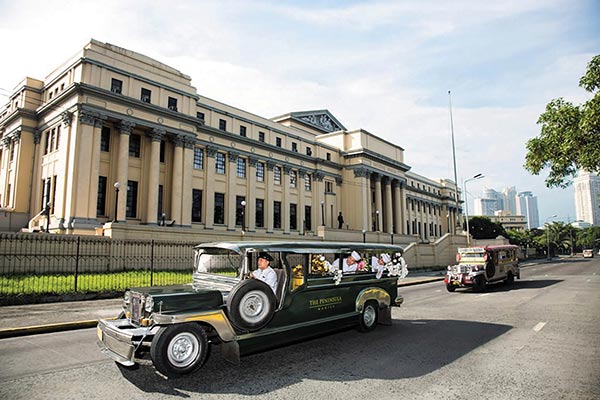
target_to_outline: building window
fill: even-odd
[[[265,167],[264,163],[260,162],[257,162],[256,167],[256,180],[260,182],[263,182],[264,180],[264,167]]]
[[[223,131],[226,131],[226,120],[222,119],[219,119],[219,129]]]
[[[279,166],[275,166],[273,167],[274,179],[274,184],[279,185],[281,185],[281,169]]]
[[[192,217],[191,215],[192,222],[202,222],[202,194],[203,194],[202,190],[196,189],[192,189]]]
[[[205,120],[205,114],[201,112],[197,112],[197,119],[199,119],[203,121]]]
[[[265,133],[261,131],[259,131],[259,139],[257,139],[261,142],[265,142]]]
[[[312,148],[308,147],[306,149],[306,155],[308,156],[312,156]]]
[[[281,202],[279,201],[274,201],[273,206],[273,215],[274,223],[273,227],[278,229],[281,228]]]
[[[199,169],[199,170],[203,169],[203,163],[204,153],[203,149],[196,147],[194,149],[193,169]]]
[[[50,140],[50,130],[49,130],[45,132],[45,140],[44,155],[48,154],[49,150]],[[11,150],[11,154],[10,161],[14,160],[13,159],[12,152]],[[12,145],[11,146],[12,148]]]
[[[291,188],[296,188],[297,186],[297,172],[292,170],[292,171],[289,172],[290,182],[290,184],[289,182]]]
[[[246,127],[244,126],[240,126],[240,136],[245,137],[247,136],[246,131]]]
[[[297,230],[297,205],[293,203],[290,203],[290,229],[293,230]]]
[[[304,176],[304,180],[305,190],[307,191],[311,191],[312,189],[312,184],[311,175],[307,173]]]
[[[305,217],[304,221],[305,226],[305,230],[312,230],[312,210],[311,206],[305,206]]]
[[[256,199],[255,216],[255,226],[261,228],[265,227],[264,226],[264,200],[262,199]]]
[[[106,206],[107,184],[107,177],[103,176],[99,176],[98,184],[97,207],[97,216],[106,216]]]
[[[240,178],[246,178],[246,159],[244,158],[238,157],[237,161],[236,176]]]
[[[217,224],[224,224],[224,208],[225,202],[224,204],[225,195],[222,193],[215,193],[214,196],[214,223]]]
[[[169,110],[177,112],[178,111],[177,104],[177,99],[172,97],[168,97],[168,108]]]
[[[136,218],[137,216],[138,187],[138,181],[128,181],[127,186],[126,216],[128,218]]]
[[[329,181],[326,181],[325,184],[325,192],[328,193],[333,193],[333,182]]]
[[[245,216],[245,212],[244,208],[245,208],[241,203],[245,200],[245,196],[236,196],[236,220],[235,225],[238,226],[244,226],[243,220]]]
[[[140,98],[142,102],[151,103],[151,90],[145,88],[141,88],[141,96]]]
[[[298,152],[297,142],[296,144],[296,142],[292,142],[292,151],[294,152]]]
[[[329,161],[331,161],[331,153],[327,152],[326,155],[326,159]]]
[[[129,146],[129,156],[139,158],[141,153],[141,139],[140,135],[136,134],[132,134],[130,135]]]
[[[276,140],[276,146],[278,147],[282,147],[282,139],[279,137],[277,137]]]
[[[123,93],[122,92],[122,86],[123,82],[120,80],[113,78],[112,77],[111,84],[111,92],[119,94]]]
[[[60,137],[61,131],[61,125],[58,125],[56,129],[56,133],[55,146],[54,150],[58,150],[59,146]]]
[[[101,133],[101,137],[100,150],[104,152],[109,152],[111,131],[109,127],[102,127]]]
[[[225,155],[226,154],[217,152],[215,155],[216,171],[216,173],[221,174],[225,174],[226,170],[225,169]]]
[[[165,161],[165,150],[166,142],[163,140],[162,139],[160,143],[159,156],[159,161],[162,163],[166,162]]]

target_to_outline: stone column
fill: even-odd
[[[375,177],[375,207],[376,229],[378,232],[383,230],[382,222],[383,222],[382,216],[383,212],[382,207],[382,193],[381,182],[382,176],[378,174]]]
[[[228,154],[228,162],[229,160],[227,175],[227,220],[226,222],[228,231],[235,231],[236,227],[236,195],[235,184],[237,165],[237,161],[239,157],[239,152],[229,151]]]
[[[370,204],[371,200],[370,181],[370,172],[365,168],[358,168],[354,170],[354,174],[355,178],[359,178],[359,182],[361,193],[361,229],[366,232],[371,230],[371,223]]]
[[[323,172],[317,171],[313,174],[314,180],[315,191],[313,194],[313,215],[315,216],[314,221],[316,222],[315,226],[323,226],[322,215],[323,212],[321,206],[325,207],[324,200],[324,183],[323,181],[324,177]],[[316,229],[313,230],[316,232]]]
[[[214,202],[215,162],[215,158],[217,151],[215,147],[207,146],[206,149],[206,159],[204,184],[205,208],[205,213],[203,213],[205,220],[205,229],[213,229],[214,223]]]
[[[304,204],[305,188],[305,180],[306,170],[303,169],[299,169],[297,178],[298,200],[297,205],[298,229],[300,234],[304,234],[305,230],[305,224],[304,226],[305,216]]]
[[[86,217],[90,219],[96,219],[97,215],[98,185],[100,162],[100,152],[101,132],[103,124],[107,117],[105,116],[96,116],[94,120],[94,124],[90,164],[91,166],[90,170],[89,183],[88,209]]]
[[[160,144],[165,134],[165,130],[156,128],[148,135],[151,141],[150,158],[148,161],[148,186],[146,204],[146,224],[157,224],[158,216],[158,193],[160,162]]]
[[[182,138],[177,136],[174,140],[173,169],[172,167],[171,194],[171,219],[174,220],[176,225],[182,225],[182,211],[181,207],[182,191],[183,189],[182,184],[183,162],[183,143]]]
[[[400,183],[400,196],[402,203],[401,207],[402,209],[402,224],[401,233],[408,235],[409,231],[407,225],[410,220],[410,211],[407,207],[409,202],[406,196],[406,190],[405,183]]]
[[[264,209],[266,220],[267,233],[273,233],[273,226],[274,222],[273,213],[273,207],[274,195],[273,197],[274,186],[273,188],[274,183],[273,179],[274,179],[273,169],[275,165],[272,161],[267,161],[266,165],[267,169],[265,178],[267,182],[266,183],[267,189],[265,193],[265,205]]]
[[[253,232],[256,228],[255,224],[256,220],[256,191],[252,183],[256,181],[256,165],[258,161],[256,157],[248,157],[248,172],[246,184],[246,201],[247,203],[245,212],[246,214],[246,228],[249,232]],[[263,203],[263,218],[265,218],[264,211],[266,204]]]
[[[393,214],[392,199],[391,178],[387,177],[385,184],[385,232],[391,234],[393,233]]]
[[[126,222],[126,216],[127,189],[128,179],[129,149],[129,143],[130,135],[135,125],[132,121],[122,120],[118,126],[120,134],[119,137],[119,143],[117,169],[117,181],[120,185],[118,196],[118,206],[116,220]]]
[[[182,207],[181,225],[190,227],[192,225],[191,216],[193,196],[192,191],[192,176],[194,152],[195,139],[191,138],[186,138],[183,142],[183,170],[182,185],[183,189],[181,201]]]
[[[291,168],[288,166],[283,166],[282,188],[283,192],[282,207],[282,214],[284,234],[289,234],[290,232],[290,176]]]
[[[403,230],[403,224],[404,224],[402,216],[403,208],[403,204],[401,196],[400,186],[400,182],[394,179],[393,186],[393,196],[394,198],[393,203],[394,225],[395,226],[394,233],[397,234],[402,234]]]

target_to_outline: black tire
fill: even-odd
[[[485,271],[486,276],[488,279],[492,279],[494,277],[496,270],[495,272],[495,267],[492,261],[490,260],[489,260],[486,266]]]
[[[514,283],[514,280],[515,278],[512,272],[513,271],[508,271],[506,279],[503,281],[507,284],[510,285]]]
[[[477,292],[484,292],[486,289],[486,281],[483,275],[479,275],[473,278],[473,290]]]
[[[201,326],[195,323],[186,323],[162,327],[154,338],[151,345],[151,357],[156,369],[167,377],[175,377],[191,373],[195,371],[201,367],[207,359],[208,351],[208,341],[207,334]]]
[[[270,322],[275,312],[277,301],[275,296],[269,285],[262,281],[254,279],[249,279],[243,281],[229,294],[227,306],[230,320],[235,327],[241,330],[254,331],[261,329]]]
[[[456,286],[452,284],[447,284],[446,287],[447,291],[450,292],[454,292],[456,290]]]
[[[378,319],[378,303],[375,301],[368,301],[364,306],[362,311],[360,315],[359,324],[359,330],[362,332],[368,332],[372,331],[376,328]]]

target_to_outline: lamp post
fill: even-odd
[[[366,230],[363,229],[362,232],[363,239],[363,243],[366,243]]]
[[[471,178],[470,178],[463,181],[463,188],[465,196],[465,216],[466,220],[467,240],[467,247],[471,246],[470,245],[470,235],[469,226],[468,207],[467,192],[466,188],[466,184],[467,182],[483,178],[485,176],[480,173],[479,173]]]
[[[164,226],[165,226],[165,222],[166,214],[164,213],[162,213],[161,218],[161,225]]]
[[[118,197],[120,185],[120,184],[118,181],[114,183],[115,195],[115,202],[113,219],[112,223],[117,223],[118,221],[117,215],[118,207]]]
[[[379,232],[379,217],[380,211],[378,210],[376,210],[376,231]]]
[[[244,199],[241,203],[242,209],[241,208],[242,226],[242,234],[246,233],[245,232],[246,227],[245,224],[245,212],[246,202]]]
[[[544,223],[544,227],[546,231],[547,241],[547,260],[549,260],[551,259],[550,254],[550,250],[549,231],[549,225],[546,223],[550,220],[557,217],[557,215],[556,214],[546,218],[546,219]]]
[[[324,211],[324,201],[322,201],[320,202],[321,208],[322,225],[323,226],[325,226]]]

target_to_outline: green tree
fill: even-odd
[[[505,231],[501,224],[492,222],[489,218],[480,216],[474,217],[469,217],[469,229],[472,236],[476,239],[494,239],[500,236],[506,236]]]
[[[600,55],[596,55],[589,63],[585,75],[580,79],[579,86],[592,94],[592,98],[581,105],[575,105],[561,98],[555,99],[548,103],[544,112],[540,116],[537,122],[541,127],[541,132],[539,136],[529,140],[526,146],[528,151],[525,160],[525,168],[534,175],[538,175],[543,169],[549,168],[549,174],[545,181],[547,187],[567,187],[571,182],[569,177],[574,176],[580,168],[597,174],[600,170]]]

